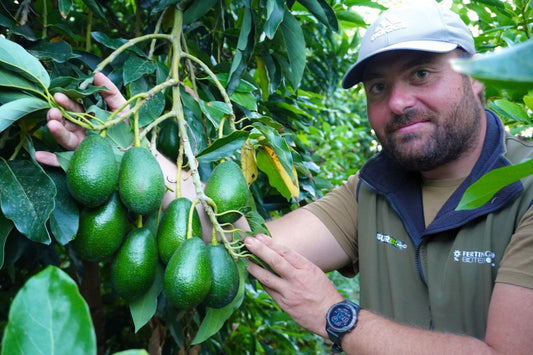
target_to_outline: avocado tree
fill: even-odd
[[[265,233],[264,220],[311,201],[358,169],[366,158],[377,149],[365,118],[363,97],[359,88],[347,93],[338,90],[341,76],[352,63],[359,37],[356,29],[367,27],[361,11],[380,11],[386,7],[374,1],[190,0],[143,1],[46,0],[40,1],[3,1],[0,5],[0,226],[0,271],[2,306],[2,354],[33,352],[37,348],[50,353],[112,353],[127,349],[143,349],[134,353],[208,353],[325,352],[323,341],[302,330],[275,306],[258,284],[246,278],[245,257],[251,257],[242,246],[242,237],[247,233]],[[476,45],[482,52],[527,41],[530,33],[531,8],[527,2],[473,1],[466,6],[458,1],[453,5],[466,21],[479,30]],[[175,183],[148,176],[151,193],[137,194],[147,174],[159,175],[152,158],[157,151],[176,163],[180,171],[191,173],[198,199],[184,199],[178,182],[175,202],[163,210],[159,191]],[[67,152],[52,139],[46,127],[46,110],[57,106],[68,121],[83,128],[102,145]],[[94,74],[104,72],[127,98],[124,106],[110,109],[98,94],[104,89],[93,84]],[[487,91],[504,116],[512,103],[528,114],[521,101],[523,95],[493,86]],[[212,241],[206,245],[197,242],[200,233],[195,214],[195,205],[201,205],[213,223]],[[84,105],[86,113],[70,112],[56,104],[52,94],[61,92]],[[62,168],[40,166],[32,156],[36,150],[54,152]],[[96,181],[110,181],[111,189],[99,203],[91,201],[103,190],[87,183],[90,169],[96,171]],[[227,162],[239,167],[230,179],[203,187]],[[206,299],[213,291],[206,287],[221,273],[228,299]],[[171,288],[184,277],[180,264],[201,272],[179,289]],[[226,207],[221,194],[236,187],[239,204]],[[234,228],[234,216],[247,218],[251,232]],[[133,282],[129,277],[137,270],[148,282]],[[111,173],[113,166],[121,171],[118,178]],[[142,208],[149,199],[156,207]],[[143,157],[128,158],[135,150]],[[479,20],[469,20],[476,13]]]

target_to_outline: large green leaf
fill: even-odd
[[[486,174],[473,184],[466,190],[457,207],[456,210],[465,210],[474,209],[480,207],[490,200],[494,195],[504,187],[530,175],[533,174],[533,159],[531,159],[521,163],[496,169]]]
[[[533,88],[533,61],[530,60],[533,56],[533,40],[529,40],[516,46],[506,48],[498,52],[482,55],[472,58],[456,58],[451,61],[452,67],[457,71],[471,76],[479,80],[506,88],[517,89],[529,89]]]
[[[267,19],[265,22],[264,30],[265,34],[269,39],[273,38],[279,26],[283,20],[286,9],[285,6],[285,2],[282,0],[267,0]]]
[[[244,131],[234,131],[229,135],[222,138],[218,139],[212,144],[201,152],[196,156],[199,162],[207,163],[219,160],[226,157],[230,156],[238,149],[242,147],[248,136],[248,132]]]
[[[226,91],[231,95],[235,89],[239,84],[241,76],[247,67],[247,62],[251,55],[254,45],[254,26],[252,12],[249,8],[245,8],[235,55],[233,59]]]
[[[53,181],[56,187],[57,194],[55,198],[55,207],[50,217],[50,228],[52,233],[59,244],[65,245],[75,238],[79,224],[79,211],[77,204],[68,191],[66,181],[66,176],[64,172],[59,169],[49,170],[48,174]]]
[[[239,276],[240,282],[238,291],[233,301],[225,307],[216,309],[217,308],[208,308],[205,316],[192,343],[193,344],[199,344],[205,341],[220,330],[220,329],[235,310],[240,307],[244,299],[245,289],[245,283],[247,275],[246,266],[247,268],[247,262],[242,258],[236,261],[239,272]]]
[[[42,169],[31,162],[26,160],[6,161],[0,157],[0,206],[2,211],[7,218],[13,221],[17,229],[24,235],[33,241],[49,244],[51,240],[46,227],[46,224],[54,208],[54,200],[56,193],[56,189],[54,184],[46,173]]]
[[[40,84],[45,89],[49,88],[50,78],[46,70],[36,57],[27,52],[23,47],[16,43],[1,37],[0,38],[0,66],[16,72],[30,80]]]
[[[298,0],[301,4],[307,8],[317,19],[325,25],[329,27],[333,31],[338,31],[338,22],[335,13],[326,1],[322,0]]]
[[[1,132],[11,125],[11,124],[25,116],[38,111],[46,109],[50,107],[47,101],[36,98],[28,96],[28,97],[15,100],[1,106],[0,107],[0,132]]]
[[[96,338],[89,310],[75,283],[65,272],[54,266],[49,266],[36,275],[30,278],[17,294],[10,307],[9,318],[5,331],[2,344],[2,355],[26,355],[30,354],[69,355],[79,354],[83,355],[96,354]]]
[[[0,87],[4,87],[11,91],[16,90],[26,91],[35,93],[44,97],[46,96],[44,89],[37,83],[19,74],[19,73],[0,66]]]
[[[164,269],[162,265],[158,264],[156,272],[156,276],[154,282],[148,292],[140,298],[130,303],[130,310],[135,327],[135,333],[148,322],[154,315],[157,309],[157,300],[163,288],[163,279]]]
[[[5,217],[1,211],[0,212],[0,269],[2,268],[4,261],[4,249],[7,238],[13,227],[13,223]]]
[[[304,71],[306,59],[306,45],[304,35],[299,23],[296,19],[290,12],[286,11],[283,21],[281,24],[281,30],[285,43],[290,65],[290,78],[291,84],[295,90],[299,87]]]
[[[38,58],[43,59],[48,59],[50,58],[59,63],[63,63],[74,57],[77,57],[77,55],[73,55],[71,46],[67,42],[63,41],[51,42],[43,42],[39,42],[28,50],[31,54]]]

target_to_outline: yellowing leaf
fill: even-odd
[[[242,171],[248,186],[256,180],[258,176],[258,169],[257,164],[255,158],[255,149],[250,144],[248,140],[247,140],[241,149],[241,165]]]
[[[299,195],[299,185],[298,181],[297,174],[295,167],[293,166],[291,172],[287,172],[283,167],[279,159],[275,153],[271,148],[267,146],[263,146],[268,155],[268,156],[275,167],[280,176],[293,198],[297,199]]]

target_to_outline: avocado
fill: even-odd
[[[241,169],[238,164],[231,160],[227,160],[215,166],[205,185],[205,194],[211,198],[217,207],[217,220],[221,223],[233,223],[241,217],[241,214],[234,212],[224,213],[231,210],[242,210],[247,206],[249,193],[248,186]]]
[[[165,190],[165,185],[162,171],[157,161],[150,151],[142,147],[132,147],[125,152],[120,165],[119,182],[119,193],[122,201],[129,211],[142,215],[148,215],[154,212],[160,207]]]
[[[130,302],[137,299],[148,291],[152,285],[155,279],[158,260],[157,246],[155,237],[151,231],[145,227],[141,227],[131,231],[115,256],[111,268],[111,282],[116,294]]]
[[[95,208],[85,207],[81,209],[79,220],[79,228],[75,239],[71,242],[73,248],[82,259],[95,262],[104,261],[111,257],[118,249],[122,243],[128,227],[127,212],[120,200],[117,191],[111,195],[109,200],[101,206]]]
[[[234,298],[239,288],[239,273],[234,259],[223,244],[207,244],[207,251],[210,262],[211,270],[211,279],[212,277],[211,287],[204,301],[207,306],[213,308],[222,308],[231,302]]]
[[[159,133],[156,140],[157,149],[166,157],[172,161],[176,162],[178,156],[180,144],[179,127],[178,123],[175,120],[167,119],[160,126]]]
[[[118,178],[118,168],[111,145],[106,139],[98,135],[90,135],[83,140],[73,154],[66,172],[67,182],[67,187],[70,193],[77,201],[86,206],[92,207],[96,207],[107,201],[117,186]]]
[[[179,309],[190,309],[195,307],[201,303],[209,291],[211,286],[211,274],[208,255],[206,246],[202,239],[195,237],[191,237],[183,242],[178,248],[172,256],[165,270],[164,279],[164,292],[170,304]]]
[[[159,224],[157,235],[159,254],[162,261],[167,264],[175,251],[179,246],[186,239],[189,215],[189,212],[192,206],[192,202],[185,197],[181,197],[174,200],[169,204]],[[194,207],[192,218],[192,236],[198,237],[202,238],[202,228],[198,213]]]

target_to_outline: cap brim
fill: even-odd
[[[366,64],[369,59],[378,54],[389,51],[398,50],[409,50],[442,53],[450,52],[458,47],[458,45],[453,43],[436,41],[410,41],[395,44],[382,48],[379,50],[365,55],[364,58],[359,59],[346,73],[342,81],[342,88],[347,89],[352,87],[362,81],[363,72]]]

